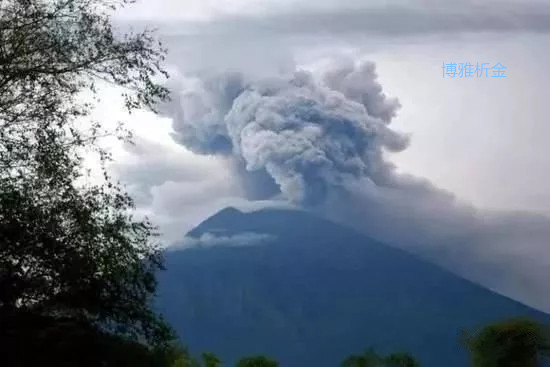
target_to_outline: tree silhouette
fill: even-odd
[[[537,367],[541,365],[543,356],[548,355],[550,344],[550,340],[548,330],[536,322],[532,320],[524,318],[516,318],[497,322],[488,325],[476,333],[469,335],[465,335],[463,341],[470,353],[472,363],[474,367]]]
[[[420,367],[419,362],[411,355],[407,353],[396,353],[386,356],[383,360],[385,367]]]
[[[278,367],[278,363],[276,361],[269,358],[265,356],[260,355],[258,356],[254,356],[242,358],[236,365],[236,367]]]
[[[357,355],[352,355],[347,358],[342,362],[341,367],[379,367],[382,362],[382,358],[373,350],[375,349],[369,348],[364,353]]]
[[[77,365],[68,357],[80,351],[79,365],[101,365],[93,356],[107,356],[100,351],[107,337],[124,344],[142,344],[149,351],[152,346],[174,338],[171,330],[152,309],[151,302],[156,287],[155,272],[162,267],[160,248],[155,240],[156,228],[146,219],[134,218],[132,198],[108,176],[106,167],[111,155],[97,143],[106,134],[129,138],[124,129],[110,130],[87,118],[99,96],[97,83],[108,83],[124,89],[126,109],[154,108],[155,104],[167,98],[167,92],[156,79],[165,74],[160,65],[165,53],[149,31],[124,35],[118,34],[111,24],[110,17],[114,10],[133,1],[127,0],[5,0],[0,2],[0,342],[7,354],[5,358],[20,366],[48,362],[32,349],[51,349],[47,356],[67,354],[60,365]],[[96,155],[101,163],[101,179],[94,181],[83,167],[84,155]],[[54,348],[52,336],[74,335]],[[85,340],[91,353],[84,353]]]
[[[383,356],[376,353],[372,347],[359,355],[351,355],[342,362],[342,367],[421,367],[414,357],[407,353],[396,353]]]

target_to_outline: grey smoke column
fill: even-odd
[[[348,183],[359,179],[375,185],[392,185],[395,180],[392,165],[384,160],[383,151],[401,151],[408,146],[408,138],[390,129],[389,125],[399,105],[397,101],[386,97],[377,81],[374,64],[367,62],[356,64],[350,61],[340,61],[318,74],[297,70],[289,75],[257,80],[247,80],[243,75],[235,73],[197,79],[186,85],[173,86],[178,93],[171,106],[166,106],[165,112],[174,118],[175,139],[196,153],[231,155],[243,163],[247,171],[265,171],[271,176],[284,196],[295,203],[313,205],[322,203],[330,190],[344,188]]]

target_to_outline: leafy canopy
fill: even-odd
[[[34,317],[70,320],[92,326],[97,330],[151,345],[173,338],[171,330],[152,309],[151,302],[156,287],[155,272],[162,267],[160,247],[156,240],[156,228],[146,219],[135,219],[133,199],[109,175],[106,168],[111,156],[97,143],[104,135],[113,135],[123,139],[131,138],[123,129],[110,130],[89,118],[93,107],[100,98],[97,83],[108,83],[124,90],[125,106],[129,111],[139,108],[154,109],[155,104],[168,99],[168,92],[159,82],[166,74],[162,67],[165,51],[150,30],[124,34],[111,24],[112,12],[132,2],[128,0],[2,0],[0,4],[0,328],[3,338],[14,340],[24,335],[23,321],[15,324],[12,320],[30,320]],[[90,172],[83,168],[83,159],[94,154],[101,162],[102,180],[91,180]]]
[[[239,360],[236,366],[239,367],[278,367],[278,362],[265,356],[260,355],[258,356],[254,356],[242,358],[243,359]]]
[[[538,323],[532,320],[524,318],[516,318],[492,323],[470,335],[465,335],[464,342],[470,353],[473,367],[537,367],[541,365],[543,356],[548,356],[550,345],[550,335],[547,329]]]
[[[374,349],[370,348],[363,353],[358,355],[351,355],[342,362],[342,367],[420,367],[420,365],[413,356],[407,353],[396,353],[385,356],[379,354],[374,351]]]

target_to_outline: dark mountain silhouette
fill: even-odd
[[[265,210],[245,214],[228,207],[205,221],[189,233],[190,237],[207,239],[204,247],[166,252],[167,271],[160,274],[159,308],[194,352],[211,351],[220,355],[224,361],[231,364],[243,355],[266,354],[278,359],[283,367],[335,367],[349,354],[359,352],[371,346],[382,353],[407,351],[418,357],[424,367],[455,367],[467,365],[466,352],[459,342],[460,331],[474,329],[490,321],[510,316],[530,316],[542,321],[549,320],[547,315],[463,279],[398,249],[387,246],[345,227],[316,217],[305,212],[285,210]],[[205,246],[217,238],[224,238],[215,246]],[[256,240],[244,244],[247,236]]]

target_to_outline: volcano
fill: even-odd
[[[210,351],[220,356],[225,365],[230,365],[244,355],[265,354],[277,359],[283,367],[313,366],[320,367],[338,366],[345,357],[372,347],[381,353],[405,351],[412,353],[424,367],[455,367],[467,365],[467,352],[459,341],[462,330],[474,330],[488,322],[511,316],[527,316],[542,321],[550,320],[548,315],[486,289],[408,253],[375,240],[346,227],[298,210],[266,209],[245,213],[233,208],[226,208],[206,220],[186,235],[194,247],[168,250],[165,255],[167,271],[159,274],[159,309],[194,353]]]

